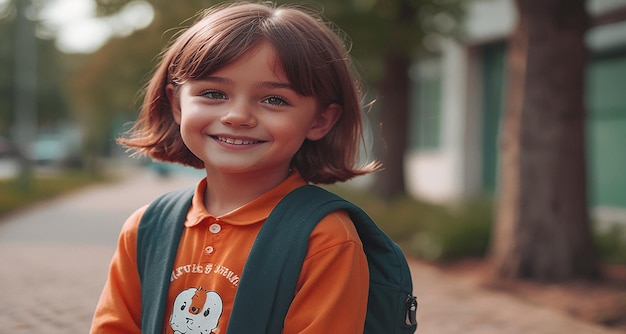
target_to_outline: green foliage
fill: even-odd
[[[434,205],[405,196],[392,199],[381,199],[368,192],[356,190],[342,186],[331,186],[331,190],[352,201],[365,209],[378,225],[410,255],[433,261],[451,261],[471,257],[481,258],[487,255],[492,230],[494,206],[489,198],[473,198],[451,206]],[[601,229],[595,226],[593,234],[595,247],[603,263],[626,264],[626,226],[619,224],[612,224],[610,228]]]
[[[92,184],[106,181],[108,178],[101,176],[95,176],[90,174],[77,172],[64,172],[66,173],[43,176],[36,176],[33,181],[33,188],[27,192],[19,188],[17,179],[6,179],[0,180],[0,216],[8,213],[14,210],[25,207],[34,203],[55,197]]]
[[[428,50],[424,41],[429,37],[436,35],[444,35],[454,37],[460,35],[460,26],[459,21],[463,14],[463,0],[317,0],[312,8],[320,8],[325,16],[345,32],[349,39],[351,54],[363,69],[363,76],[372,84],[377,84],[383,77],[383,63],[384,57],[391,53],[412,58]],[[288,4],[293,1],[281,1]]]
[[[331,187],[334,191],[364,208],[368,213],[389,236],[402,246],[405,251],[411,255],[430,260],[447,261],[470,257],[482,257],[486,255],[491,233],[493,205],[489,199],[474,199],[449,207],[435,205],[413,199],[407,196],[386,200],[372,196],[368,193],[353,190],[342,187]]]
[[[114,143],[113,139],[121,134],[122,129],[114,126],[136,119],[142,98],[142,90],[157,63],[160,53],[174,34],[189,23],[189,19],[201,10],[218,2],[197,0],[181,1],[165,1],[151,0],[150,2],[155,11],[154,19],[149,26],[128,36],[110,39],[103,47],[92,54],[82,57],[74,56],[68,91],[76,115],[82,122],[89,137],[86,140],[86,152],[98,155]],[[104,16],[114,14],[131,1],[125,0],[97,0],[99,13]]]
[[[12,117],[15,80],[13,75],[14,61],[14,51],[13,42],[15,33],[13,23],[15,14],[13,7],[8,3],[0,14],[0,74],[0,101],[3,101],[0,104],[0,135],[7,135]]]
[[[491,229],[493,222],[493,206],[490,200],[482,199],[471,199],[459,205],[458,208],[451,209],[448,216],[449,220],[443,220],[434,226],[434,232],[431,233],[438,235],[442,246],[441,260],[452,260],[467,257],[482,257],[486,255],[491,234]],[[420,247],[418,243],[412,247]]]
[[[626,229],[625,225],[615,224],[605,230],[595,229],[593,237],[596,249],[602,261],[607,263],[622,264],[626,264]]]

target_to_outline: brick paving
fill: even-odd
[[[87,333],[92,313],[105,278],[109,260],[114,250],[117,234],[124,220],[132,211],[166,191],[194,184],[198,177],[179,173],[172,177],[161,179],[147,172],[136,172],[122,182],[91,187],[47,202],[3,218],[0,223],[0,333],[34,333],[45,334],[68,333]],[[439,334],[484,334],[551,333],[612,334],[621,333],[579,321],[553,310],[526,303],[503,293],[478,289],[465,282],[443,274],[432,267],[417,261],[410,261],[413,273],[416,294],[419,298],[418,333]]]

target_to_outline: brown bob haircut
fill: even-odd
[[[277,7],[268,3],[240,3],[210,8],[202,13],[196,23],[182,33],[164,50],[161,60],[146,88],[143,104],[137,122],[118,142],[134,151],[158,160],[178,163],[196,168],[204,168],[204,163],[186,147],[181,137],[179,126],[173,118],[171,106],[166,94],[167,84],[181,85],[189,80],[201,80],[227,64],[232,62],[263,41],[267,41],[275,48],[284,73],[298,94],[315,97],[322,109],[334,103],[341,105],[342,111],[336,124],[324,138],[316,141],[306,140],[292,160],[291,167],[299,171],[307,182],[327,184],[344,181],[376,170],[380,165],[374,162],[359,166],[359,154],[363,136],[360,82],[352,69],[352,65],[343,41],[320,16],[296,7]]]

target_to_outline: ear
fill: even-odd
[[[180,124],[181,122],[181,113],[180,102],[175,86],[172,84],[168,84],[166,87],[166,94],[170,104],[173,117],[176,122],[176,123]]]
[[[338,104],[331,104],[324,110],[317,114],[312,126],[309,131],[306,137],[308,139],[314,141],[322,139],[333,127],[336,123],[341,115],[342,111],[342,107]]]

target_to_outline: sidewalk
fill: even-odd
[[[556,310],[525,302],[506,293],[478,288],[467,280],[444,274],[436,268],[411,259],[410,263],[414,284],[414,290],[419,299],[418,314],[418,334],[460,333],[467,334],[609,334],[625,333],[622,331],[612,330],[589,323],[580,321]]]
[[[123,182],[89,188],[4,218],[0,224],[0,333],[34,333],[45,334],[68,333],[87,333],[91,316],[104,281],[110,257],[113,253],[118,232],[125,218],[133,211],[165,191],[195,184],[197,177],[178,175],[163,180],[149,173],[140,173]],[[418,261],[411,260],[415,291],[419,299],[418,318],[419,325],[417,333],[436,334],[465,333],[498,334],[587,333],[607,334],[620,333],[578,321],[558,312],[526,303],[502,293],[477,289]]]

